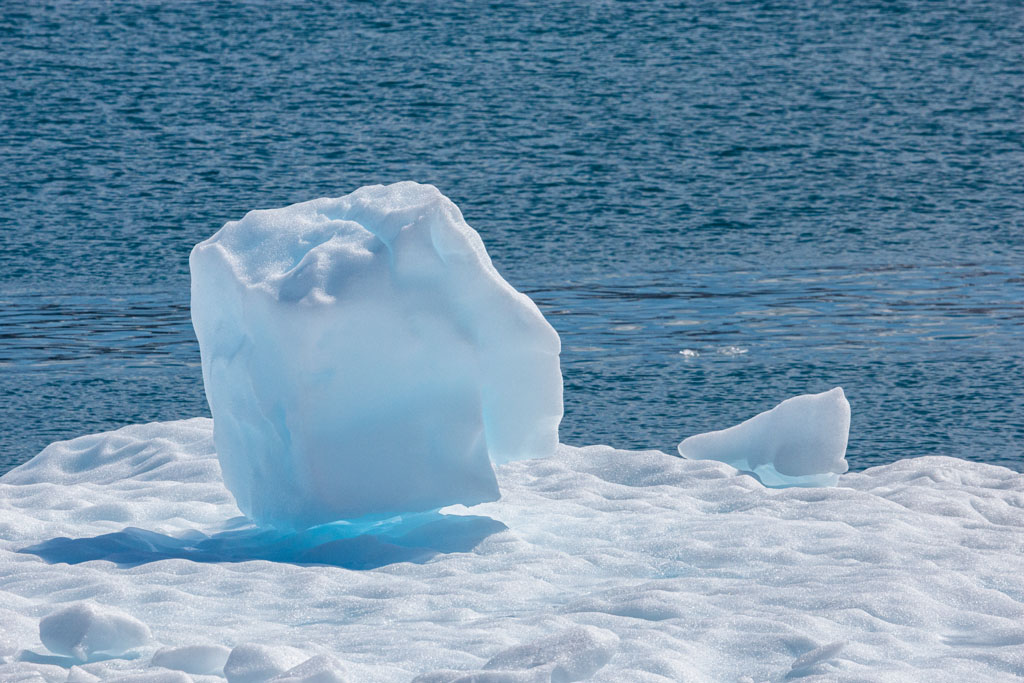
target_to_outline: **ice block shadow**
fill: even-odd
[[[250,527],[232,529],[209,535],[196,531],[175,536],[133,527],[89,538],[55,538],[21,549],[21,553],[33,554],[52,564],[60,563],[75,564],[96,560],[106,560],[125,567],[130,567],[166,559],[183,559],[199,562],[236,562],[259,560],[297,564],[329,565],[356,570],[371,569],[399,562],[422,563],[439,554],[470,551],[488,536],[508,529],[503,523],[485,516],[451,515],[429,512],[380,521],[338,522],[298,532],[288,532]]]

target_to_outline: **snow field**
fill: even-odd
[[[197,419],[135,426],[52,445],[30,462],[0,478],[0,680],[90,680],[203,681],[267,680],[430,681],[549,681],[1017,680],[1024,672],[1024,476],[1006,469],[937,455],[840,476],[837,487],[770,489],[721,462],[674,458],[658,452],[560,446],[552,458],[514,462],[496,468],[502,500],[392,523],[379,538],[337,524],[289,536],[257,530],[242,516],[220,480],[210,420]],[[59,633],[106,633],[103,647],[79,645],[87,638],[40,636],[48,617],[63,625]],[[319,553],[327,564],[299,564],[295,557]]]

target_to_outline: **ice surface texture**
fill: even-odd
[[[228,563],[155,556],[128,569],[99,555],[75,565],[27,551],[60,536],[94,544],[114,557],[125,549],[103,539],[132,526],[171,538],[215,535],[245,522],[219,477],[210,419],[136,426],[52,445],[32,461],[0,478],[0,681],[68,679],[68,669],[42,661],[49,651],[40,641],[40,620],[82,601],[145,622],[153,638],[130,655],[83,663],[72,680],[94,681],[162,672],[165,680],[222,681],[256,676],[369,683],[556,680],[556,675],[604,683],[643,681],[863,681],[909,682],[1020,681],[1024,671],[1024,474],[948,457],[921,458],[842,475],[836,488],[767,488],[725,464],[601,447],[559,447],[551,458],[520,461],[495,467],[503,498],[462,513],[488,516],[508,526],[471,547],[418,562],[397,561],[366,570],[232,557]],[[216,679],[184,671],[201,668],[224,670]],[[375,548],[349,545],[347,553],[376,552]],[[189,652],[200,655],[182,671]]]
[[[471,504],[498,499],[498,490],[491,463],[552,454],[563,409],[558,336],[529,298],[515,290],[496,272],[478,234],[466,224],[458,208],[432,186],[407,182],[365,187],[343,198],[315,200],[280,209],[253,211],[195,247],[191,256],[193,322],[200,344],[205,388],[215,423],[215,441],[225,480],[243,513],[271,526],[300,528],[334,520],[432,509],[454,503]]]
[[[850,423],[850,407],[841,388],[837,387],[827,392],[790,398],[771,409],[728,429],[692,436],[679,443],[678,450],[684,458],[723,461],[742,471],[753,473],[767,486],[834,486],[848,467],[845,457]]]

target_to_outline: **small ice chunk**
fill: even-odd
[[[96,655],[116,656],[147,643],[151,638],[150,630],[144,623],[129,615],[112,608],[88,603],[78,603],[60,610],[41,619],[39,626],[40,641],[52,652],[86,662]]]
[[[850,407],[840,386],[824,393],[797,396],[784,401],[772,409],[727,429],[691,436],[678,445],[679,454],[690,459],[723,461],[742,471],[755,474],[764,485],[776,487],[795,486],[835,486],[839,475],[847,471],[848,465],[845,458],[850,422]]]
[[[177,670],[192,674],[205,675],[221,675],[231,651],[229,648],[219,645],[190,645],[190,646],[162,648],[153,655],[152,665]]]
[[[553,454],[563,409],[558,336],[531,300],[508,284],[495,269],[478,234],[465,222],[459,209],[433,186],[406,182],[362,188],[345,197],[315,200],[280,209],[253,211],[192,249],[192,319],[200,346],[205,389],[214,419],[214,438],[225,482],[243,512],[258,523],[292,529],[365,516],[384,516],[495,500],[500,496],[491,463]]]
[[[229,683],[264,683],[307,660],[309,656],[297,649],[284,646],[274,647],[256,644],[241,644],[232,649],[223,669],[224,676]]]

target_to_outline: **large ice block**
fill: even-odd
[[[283,528],[300,528],[336,520],[431,509],[455,503],[472,504],[499,498],[491,463],[549,455],[557,445],[562,408],[559,337],[529,297],[516,291],[496,271],[478,234],[465,222],[458,208],[433,186],[406,182],[366,187],[344,197],[318,199],[279,209],[253,211],[192,249],[192,319],[200,345],[205,388],[214,419],[216,447],[226,483],[244,513],[260,523]]]

